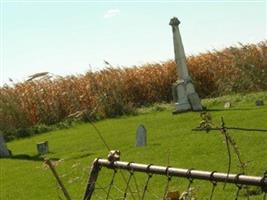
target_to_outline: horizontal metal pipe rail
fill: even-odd
[[[263,177],[255,176],[251,176],[240,174],[230,174],[218,172],[203,171],[199,170],[178,168],[161,166],[148,164],[144,164],[129,162],[119,161],[111,162],[106,159],[96,159],[93,163],[90,174],[85,194],[83,200],[89,200],[93,192],[99,171],[101,167],[104,167],[112,169],[120,169],[146,173],[153,174],[178,177],[182,177],[190,179],[196,179],[217,182],[224,182],[241,185],[245,185],[256,186],[261,187],[264,192],[267,192],[267,178],[266,173]]]
[[[259,186],[263,188],[267,188],[267,177],[250,176],[239,174],[229,174],[225,173],[204,171],[198,170],[194,170],[178,168],[160,166],[154,165],[150,165],[137,163],[118,161],[113,162],[113,163],[105,159],[97,159],[96,161],[99,166],[110,168],[125,169],[130,170],[155,174],[182,177],[194,179],[206,180],[210,180],[218,182],[224,182],[245,185]]]

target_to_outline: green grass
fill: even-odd
[[[103,120],[95,124],[112,149],[118,149],[122,152],[121,159],[127,161],[133,161],[143,163],[151,163],[161,165],[169,165],[181,168],[193,168],[201,170],[215,170],[223,172],[227,172],[227,154],[223,136],[216,132],[194,132],[190,130],[199,125],[200,118],[198,113],[191,112],[175,115],[171,114],[171,107],[167,105],[158,105],[148,109],[140,109],[138,116],[125,116],[120,118]],[[1,172],[0,179],[0,199],[7,200],[18,199],[23,200],[36,199],[40,200],[57,199],[61,192],[57,189],[55,179],[36,154],[36,143],[45,140],[49,141],[50,152],[47,157],[59,160],[56,168],[73,199],[82,199],[90,166],[93,160],[97,157],[106,158],[108,152],[91,125],[87,123],[78,125],[70,129],[55,131],[24,139],[19,139],[8,143],[8,147],[12,150],[14,157],[10,159],[0,159],[0,168]],[[244,96],[238,95],[219,98],[211,100],[203,100],[204,104],[210,108],[214,123],[219,124],[221,115],[225,118],[226,125],[250,128],[267,128],[267,106],[255,107],[255,98],[267,99],[267,93],[259,93]],[[237,143],[244,161],[250,161],[247,170],[247,174],[261,176],[267,168],[267,133],[257,132],[228,131]],[[136,127],[141,123],[146,126],[148,133],[148,146],[140,148],[135,148],[135,135]],[[214,199],[234,199],[235,186],[227,186],[224,192],[221,185],[216,189]],[[211,187],[211,183],[197,182],[193,185],[200,200],[207,198]],[[155,192],[163,192],[166,182],[166,178],[160,177],[153,177],[150,189]],[[185,191],[187,181],[175,177],[170,187],[174,190]],[[103,169],[99,179],[102,185],[106,185],[110,179],[109,171]],[[239,169],[237,159],[233,158],[232,173],[238,173]],[[231,101],[233,106],[230,110],[223,110],[223,101]],[[116,185],[123,185],[119,173],[115,181]],[[145,177],[137,174],[140,186],[144,183]],[[254,195],[250,199],[263,199],[258,195]],[[154,198],[147,196],[149,200]],[[168,154],[170,159],[168,164]]]

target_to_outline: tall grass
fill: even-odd
[[[14,136],[14,132],[19,136],[27,135],[27,128],[40,124],[51,125],[62,121],[73,115],[81,114],[84,118],[88,117],[95,119],[110,117],[129,113],[133,113],[135,108],[140,106],[152,104],[158,102],[170,102],[172,98],[171,95],[171,86],[177,79],[175,64],[172,60],[161,63],[147,64],[138,67],[124,68],[110,68],[93,73],[89,72],[83,75],[75,76],[60,77],[52,79],[46,78],[37,80],[35,79],[0,88],[0,130],[3,131],[6,137]],[[237,47],[231,47],[218,51],[207,52],[196,56],[189,56],[187,59],[189,70],[197,90],[201,97],[213,97],[225,94],[240,92],[262,91],[267,89],[267,41],[256,44],[243,45],[241,44]]]

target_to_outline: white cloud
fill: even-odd
[[[105,13],[104,18],[111,18],[119,15],[120,14],[120,10],[118,9],[111,9],[109,10]]]

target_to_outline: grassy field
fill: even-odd
[[[197,127],[200,121],[199,113],[192,112],[175,115],[171,114],[171,107],[167,105],[160,105],[149,108],[140,109],[138,116],[128,116],[100,121],[95,124],[102,134],[112,149],[119,149],[122,153],[121,160],[172,166],[183,168],[193,168],[203,170],[215,170],[223,172],[227,172],[227,153],[223,136],[216,132],[194,132],[190,129]],[[40,200],[59,199],[61,192],[57,189],[55,180],[50,171],[46,168],[41,159],[36,153],[36,143],[48,139],[50,152],[47,157],[58,160],[56,167],[73,199],[82,199],[90,165],[96,157],[106,158],[108,152],[93,128],[88,122],[69,129],[51,132],[24,139],[19,139],[8,143],[8,147],[12,150],[14,157],[9,159],[0,159],[0,200],[7,200],[19,199],[23,200],[36,199]],[[267,106],[255,107],[255,98],[267,99],[267,93],[258,93],[245,96],[239,95],[219,98],[203,101],[209,108],[215,124],[219,124],[221,115],[225,118],[226,125],[250,128],[267,128]],[[235,139],[241,152],[241,156],[244,161],[249,161],[247,168],[247,174],[261,176],[267,168],[267,133],[251,132],[229,131],[230,135]],[[141,123],[146,126],[148,133],[148,146],[140,148],[135,148],[135,135],[136,127]],[[196,181],[193,186],[197,195],[198,199],[208,199],[212,184]],[[236,187],[228,185],[223,192],[221,183],[214,193],[214,199],[233,199]],[[166,178],[154,176],[149,189],[161,197],[166,183]],[[185,191],[187,180],[176,178],[171,182],[172,190]],[[103,170],[100,176],[101,185],[107,184],[110,179],[110,172]],[[239,173],[237,158],[233,155],[232,173]],[[223,104],[225,100],[230,100],[234,103],[232,108],[228,110],[223,110]],[[146,180],[138,174],[138,184],[143,185]],[[119,175],[114,184],[123,185]],[[258,195],[253,195],[250,199],[263,199]],[[157,198],[147,196],[149,200]]]

